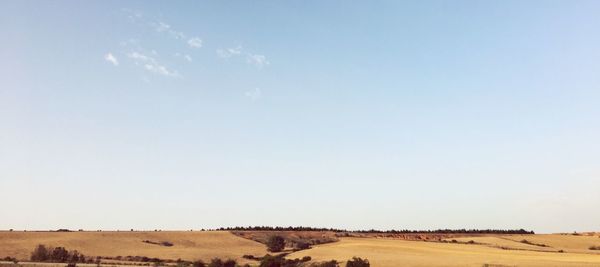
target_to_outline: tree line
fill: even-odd
[[[296,226],[283,227],[277,226],[278,227],[266,226],[250,226],[246,227],[242,226],[237,226],[235,227],[222,227],[214,230],[227,231],[314,231],[318,232],[359,233],[369,233],[392,234],[534,234],[534,231],[528,231],[524,229],[448,229],[426,230],[378,230],[374,229],[366,230],[351,230],[332,228],[320,228]]]

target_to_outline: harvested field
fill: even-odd
[[[493,246],[511,249],[537,250],[542,251],[559,251],[579,253],[588,253],[600,255],[600,251],[588,249],[593,246],[600,246],[600,238],[597,236],[561,234],[541,234],[537,235],[513,235],[499,236],[473,237],[455,238],[459,241],[464,241],[473,240],[480,243],[484,243]],[[525,239],[529,244],[523,242]]]
[[[316,261],[332,259],[343,261],[358,256],[369,259],[372,265],[378,267],[417,266],[415,267],[436,266],[473,266],[480,267],[486,264],[493,266],[532,266],[536,267],[549,266],[600,266],[600,256],[592,254],[574,253],[540,252],[519,250],[505,250],[482,245],[460,244],[432,242],[410,241],[395,239],[351,238],[342,238],[339,242],[317,246],[309,250],[299,251],[288,256],[292,258],[310,256]],[[546,240],[554,238],[560,240],[564,237],[557,235],[550,235]]]
[[[241,262],[247,262],[241,258],[244,254],[263,255],[267,253],[266,248],[263,244],[239,237],[224,231],[195,232],[173,231],[163,231],[161,232],[0,232],[0,257],[10,256],[19,259],[29,259],[31,251],[39,244],[49,245],[55,247],[62,246],[72,250],[77,250],[87,256],[103,256],[107,257],[126,256],[144,256],[165,259],[202,260],[207,261],[214,257],[235,259]],[[148,240],[163,242],[170,242],[174,246],[163,246],[142,242]]]

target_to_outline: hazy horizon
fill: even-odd
[[[211,1],[194,2],[96,1],[0,1],[0,29],[4,36],[0,45],[0,210],[0,229],[194,229],[236,226],[303,226],[352,229],[527,229],[542,233],[599,231],[600,179],[600,1],[387,1],[371,2],[317,1]]]

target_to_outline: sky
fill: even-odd
[[[350,229],[522,228],[542,232],[600,231],[600,15],[600,1],[101,1],[11,1],[0,1],[0,229],[195,229],[247,225],[332,227]]]

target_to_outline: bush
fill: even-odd
[[[589,250],[600,250],[600,246],[591,246],[590,245]]]
[[[253,255],[245,254],[247,255],[243,255],[242,258],[243,258],[251,260],[260,260],[262,259]]]
[[[347,261],[346,266],[347,267],[370,267],[370,264],[368,260],[357,257],[353,257],[352,260]]]
[[[302,259],[296,258],[292,260],[293,259],[286,259],[285,260],[284,255],[280,255],[274,256],[267,254],[261,258],[261,261],[259,267],[293,267],[306,266],[301,263],[303,263],[311,260],[309,259],[312,259],[308,256],[303,257]]]
[[[314,267],[339,267],[339,265],[337,261],[333,260],[330,261],[317,263],[310,264],[312,265],[309,266]]]
[[[283,250],[285,246],[285,241],[283,237],[275,235],[271,236],[270,236],[266,244],[269,252],[279,252]]]
[[[49,251],[45,246],[40,244],[40,245],[37,246],[32,253],[30,259],[35,262],[43,262],[48,260],[49,258]]]
[[[192,264],[193,267],[206,267],[206,264],[201,260],[196,260],[198,261],[194,261]]]
[[[306,242],[302,241],[300,241],[295,243],[295,247],[297,250],[301,250],[308,249],[310,248],[310,244]]]
[[[274,256],[267,254],[261,260],[259,267],[280,267],[284,266],[285,262],[285,261],[286,260],[281,257]]]
[[[208,267],[235,267],[237,264],[235,260],[229,259],[224,261],[219,258],[213,258],[209,264]]]

